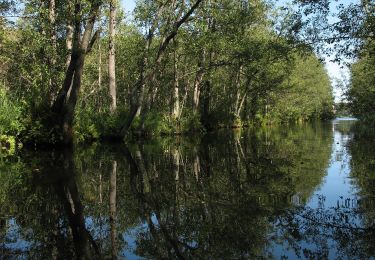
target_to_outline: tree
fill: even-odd
[[[351,70],[352,75],[351,77],[349,89],[347,93],[350,104],[351,112],[357,117],[363,120],[368,124],[373,126],[374,120],[375,110],[375,106],[374,102],[375,98],[375,59],[373,54],[375,45],[374,42],[369,42],[365,50],[363,50],[359,59],[359,60],[352,65]]]
[[[293,64],[289,77],[279,87],[269,93],[269,117],[271,120],[294,121],[298,120],[303,121],[315,118],[319,118],[323,119],[332,117],[333,96],[330,81],[324,66],[317,58],[314,54],[306,57],[302,57],[298,54],[295,55],[295,64]]]
[[[198,7],[203,0],[197,0],[184,10],[182,7],[178,13],[177,18],[168,20],[167,26],[163,34],[159,43],[159,46],[154,57],[154,63],[150,64],[148,56],[154,37],[155,32],[162,16],[172,12],[175,12],[177,7],[177,2],[173,1],[169,8],[171,9],[167,9],[169,3],[165,3],[157,6],[149,6],[152,8],[148,10],[157,14],[153,17],[148,17],[149,21],[145,21],[148,25],[146,39],[145,37],[144,57],[140,69],[139,79],[135,87],[135,100],[130,109],[130,114],[126,121],[122,127],[121,131],[123,135],[126,135],[135,117],[140,114],[141,108],[143,108],[146,91],[148,90],[150,94],[158,90],[157,74],[157,70],[161,64],[161,62],[170,43],[176,36],[181,26],[188,21],[189,18]],[[146,84],[150,82],[154,85],[146,90]]]
[[[116,80],[116,76],[115,53],[115,47],[116,25],[116,20],[117,4],[116,0],[110,0],[109,7],[109,38],[108,36],[109,48],[108,68],[109,76],[109,91],[111,99],[111,104],[110,109],[112,113],[116,111],[117,105],[117,101]]]
[[[62,86],[60,89],[52,108],[53,112],[58,116],[59,124],[62,131],[64,145],[71,145],[73,142],[73,129],[72,131],[75,108],[81,85],[84,63],[86,54],[91,51],[92,47],[98,36],[99,32],[97,31],[93,34],[95,22],[99,14],[99,10],[102,2],[98,0],[93,0],[90,4],[83,33],[81,35],[82,17],[82,2],[75,3],[74,12],[73,47],[70,60],[69,65],[66,71],[64,81]]]

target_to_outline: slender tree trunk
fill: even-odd
[[[194,155],[193,168],[194,175],[197,181],[199,180],[201,172],[201,167],[199,155],[198,151],[195,147],[193,150]]]
[[[236,98],[235,96],[234,108],[232,105],[232,112],[234,112],[235,116],[237,116],[237,112],[241,98],[241,77],[242,65],[240,65],[238,69],[236,67],[237,74],[236,72],[235,81],[235,91]],[[233,69],[235,69],[234,67]]]
[[[110,111],[112,112],[112,113],[116,111],[117,107],[117,100],[116,96],[117,96],[116,84],[115,51],[115,46],[116,24],[116,4],[117,6],[116,0],[111,0],[110,3],[109,26],[109,58],[108,62],[109,84],[109,92],[111,99]]]
[[[251,117],[250,118],[249,103],[249,98],[245,98],[244,101],[244,107],[243,105],[244,109],[243,107],[244,113],[244,117],[246,121],[249,121]]]
[[[111,240],[111,249],[112,259],[117,259],[117,233],[116,228],[117,210],[116,206],[117,194],[117,161],[113,161],[112,164],[112,171],[110,177],[109,204],[110,214],[110,218]]]
[[[73,26],[70,20],[69,21],[66,27],[66,46],[67,52],[66,63],[66,67],[67,69],[69,65],[71,60],[71,54],[73,46],[73,35],[74,31]]]
[[[199,111],[199,104],[200,100],[201,86],[204,75],[205,54],[205,50],[203,50],[201,54],[201,56],[198,62],[198,71],[197,71],[194,83],[193,105],[193,111],[196,115]]]
[[[49,81],[49,100],[50,104],[52,103],[55,97],[54,96],[56,92],[57,86],[56,68],[57,56],[57,45],[56,24],[56,5],[55,0],[49,0],[48,10],[49,26],[50,26],[49,31],[50,42],[52,49],[51,47],[51,52],[49,55],[49,67],[51,75],[51,77]]]
[[[103,180],[102,173],[100,170],[99,179],[99,204],[102,204],[103,202]]]
[[[184,94],[182,98],[181,104],[179,110],[178,118],[180,118],[184,110],[188,95],[188,90],[186,86],[185,86],[184,90]],[[188,81],[186,84],[186,85],[190,85]]]
[[[50,32],[50,40],[52,48],[52,55],[50,55],[50,62],[53,67],[56,63],[56,56],[57,44],[56,25],[56,7],[55,0],[49,0],[49,6],[48,10],[49,14]]]
[[[252,118],[255,118],[256,114],[258,110],[258,96],[255,92],[251,98],[250,103],[250,107],[248,107],[250,113],[250,117]]]
[[[101,48],[101,44],[99,40],[98,49],[99,55],[98,59],[99,57],[98,66],[98,87],[100,91],[102,84],[102,59]]]
[[[175,80],[173,90],[173,95],[172,99],[173,101],[173,110],[172,114],[173,118],[178,119],[180,114],[180,110],[179,93],[179,85],[178,80]]]
[[[178,62],[176,51],[174,53],[174,80],[172,98],[172,117],[176,119],[178,119],[178,118],[180,114],[180,110],[179,93],[179,89]]]
[[[242,108],[244,107],[245,101],[247,98],[247,93],[245,93],[242,97],[240,102],[236,110],[236,117],[238,117],[239,118],[241,114]]]
[[[210,80],[206,80],[208,81],[205,81],[203,91],[201,96],[202,100],[201,113],[200,111],[201,117],[201,121],[203,126],[207,129],[211,128],[210,127],[209,124],[209,110],[210,102],[211,88],[211,84]]]
[[[179,174],[180,170],[180,152],[178,148],[179,147],[172,149],[173,163],[173,169],[175,177],[176,187],[176,194],[177,196],[178,192],[180,178]]]
[[[140,79],[137,84],[135,93],[133,93],[133,98],[132,105],[130,111],[130,113],[121,130],[121,134],[125,137],[135,117],[139,116],[141,112],[142,105],[143,105],[146,87],[144,81],[144,76],[142,72],[141,74]]]
[[[67,54],[66,52],[66,63],[65,67],[68,68],[70,63],[73,45],[74,29],[73,23],[73,19],[70,17],[67,18],[66,29],[66,37],[65,41]],[[73,13],[74,12],[73,5],[72,1],[68,1],[67,5],[67,9],[69,13]]]
[[[81,28],[81,22],[79,19],[79,15],[81,11],[81,4],[77,3],[74,8],[74,19],[68,19],[67,30],[66,46],[68,53],[66,61],[66,68],[65,77],[62,85],[52,106],[52,110],[58,117],[58,123],[61,124],[62,123],[63,113],[64,106],[68,97],[68,93],[70,93],[77,62],[79,58],[79,51]],[[68,10],[72,11],[72,7],[69,3]]]

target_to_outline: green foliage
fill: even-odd
[[[95,141],[104,138],[116,138],[121,137],[120,132],[123,122],[124,118],[127,118],[128,114],[128,110],[122,110],[118,109],[115,113],[109,113],[108,111],[96,112],[94,108],[88,107],[84,109],[79,108],[76,114],[74,127],[76,142]]]
[[[15,153],[17,145],[15,138],[11,136],[4,135],[0,135],[0,157],[2,157],[5,155],[12,155]]]
[[[95,113],[91,113],[94,111],[90,111],[90,109],[85,110],[87,111],[77,111],[75,119],[75,126],[74,128],[76,141],[79,142],[98,139],[100,135],[98,131],[97,121],[98,119],[102,119],[104,118]]]
[[[171,122],[169,121],[167,116],[166,116],[161,113],[153,112],[149,112],[151,113],[148,113],[144,120],[142,127],[147,135],[171,134],[173,130]]]
[[[184,114],[182,118],[180,118],[178,123],[180,124],[180,131],[181,133],[188,132],[203,132],[204,130],[200,117],[200,115],[196,114],[195,114],[192,112],[186,112],[188,113]]]
[[[373,42],[368,44],[367,49],[364,50],[359,60],[354,64],[352,66],[351,70],[352,74],[350,88],[348,92],[348,98],[350,102],[351,110],[354,115],[360,119],[373,126],[375,126],[375,82],[375,58],[373,54],[373,50],[375,43]]]
[[[58,117],[56,114],[52,113],[49,106],[45,104],[33,108],[27,107],[23,113],[22,118],[22,124],[25,126],[20,136],[20,140],[24,143],[27,143],[31,145],[43,144],[44,145],[54,145],[62,143],[62,137],[59,124],[58,126]]]
[[[18,136],[20,133],[24,128],[24,127],[21,121],[21,107],[16,105],[13,101],[11,101],[6,92],[4,88],[4,86],[0,85],[0,135],[3,134]]]
[[[295,55],[295,63],[289,78],[287,78],[280,87],[273,92],[270,93],[270,111],[269,120],[276,120],[289,122],[292,121],[304,121],[316,118],[326,119],[332,117],[333,99],[330,81],[322,63],[312,53],[307,57],[302,57],[298,55]]]
[[[175,25],[192,6],[193,2],[164,5],[159,1],[137,1],[133,19],[118,19],[115,41],[116,57],[116,82],[117,110],[114,114],[109,111],[111,100],[108,88],[109,77],[108,68],[108,22],[105,4],[95,26],[102,31],[84,60],[84,68],[77,100],[69,103],[74,111],[73,130],[76,142],[91,141],[109,137],[120,137],[122,129],[136,103],[142,113],[131,123],[130,130],[136,134],[154,136],[198,132],[223,127],[243,127],[252,122],[262,123],[304,120],[331,117],[332,97],[329,80],[323,67],[312,52],[313,47],[297,40],[292,33],[294,24],[292,10],[276,8],[266,1],[217,0],[213,1],[202,1],[192,15],[195,19],[187,19],[175,33]],[[48,6],[33,0],[26,0],[24,4],[24,15],[33,19],[20,19],[12,26],[0,22],[2,43],[1,59],[5,61],[0,68],[0,80],[7,86],[9,99],[15,101],[14,106],[20,111],[19,120],[24,126],[13,131],[28,142],[43,142],[55,144],[62,141],[63,131],[62,123],[70,108],[52,112],[54,102],[63,85],[69,53],[67,45],[67,28],[71,22],[71,15],[74,9],[72,5],[56,2],[56,24],[51,24]],[[79,1],[82,5],[82,25],[86,22],[91,4],[98,1]],[[51,38],[56,31],[56,42]]]
[[[335,116],[338,117],[351,117],[352,114],[350,110],[350,106],[348,102],[340,102],[335,104]]]
[[[76,141],[79,142],[92,141],[109,137],[121,137],[120,130],[122,126],[124,118],[128,118],[128,111],[118,109],[113,115],[107,111],[96,113],[93,108],[88,107],[84,109],[78,109],[75,119],[75,126],[74,128]],[[148,112],[144,119],[140,116],[136,117],[132,125],[131,130],[135,135],[153,136],[181,134],[186,133],[199,133],[204,131],[199,114],[195,114],[192,112],[186,112],[181,118],[177,119],[170,117],[170,115],[158,112]]]
[[[203,127],[201,123],[200,116],[191,112],[184,114],[181,118],[177,119],[172,118],[167,114],[160,113],[156,112],[150,112],[144,119],[137,117],[133,125],[133,132],[137,133],[141,132],[149,136],[168,135],[188,133],[198,133],[203,131]]]

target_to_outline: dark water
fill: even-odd
[[[99,145],[76,149],[73,153],[68,151],[40,152],[23,151],[20,155],[1,158],[0,167],[0,259],[17,258],[49,259],[96,258],[157,259],[173,258],[234,259],[242,258],[311,259],[364,259],[375,258],[375,148],[373,139],[360,139],[351,127],[354,121],[336,120],[330,123],[234,132],[225,131],[198,139],[166,139],[129,145]]]

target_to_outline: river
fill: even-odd
[[[349,119],[337,119],[330,122],[234,131],[224,130],[198,138],[163,138],[124,145],[98,144],[76,148],[72,151],[33,151],[25,149],[12,156],[2,156],[0,162],[0,259],[60,259],[83,258],[91,259],[108,258],[143,259],[218,259],[296,259],[375,259],[375,153],[374,140],[361,138],[352,127],[356,121]]]

